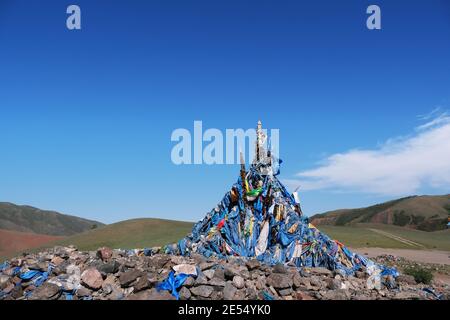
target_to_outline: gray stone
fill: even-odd
[[[241,289],[244,288],[245,284],[245,280],[240,276],[234,276],[233,279],[233,284],[237,289]]]
[[[314,297],[307,293],[302,291],[297,291],[295,295],[295,298],[298,300],[317,300]]]
[[[39,262],[28,266],[29,269],[32,270],[37,270],[43,272],[47,272],[48,270],[48,263],[46,262]]]
[[[203,273],[207,278],[207,279],[211,280],[214,277],[215,271],[216,270],[210,269],[203,271]]]
[[[206,261],[206,259],[203,255],[196,253],[190,253],[190,257],[194,260],[197,265],[200,265],[201,263]]]
[[[209,299],[213,301],[222,300],[223,300],[223,291],[214,291]]]
[[[249,300],[256,300],[257,298],[257,291],[253,288],[248,287],[247,289],[246,287],[246,298]]]
[[[31,295],[30,300],[55,300],[60,296],[61,292],[58,286],[54,284],[50,283],[47,282],[42,285],[34,290]]]
[[[0,275],[0,289],[4,289],[6,287],[10,277],[6,275]]]
[[[11,292],[10,294],[13,299],[17,299],[23,296],[23,290],[21,286],[15,286]]]
[[[134,281],[142,275],[142,274],[143,273],[138,270],[134,269],[125,272],[120,275],[119,280],[121,286],[123,287],[127,287],[131,285]]]
[[[261,264],[258,260],[254,259],[253,259],[246,261],[246,266],[247,266],[249,270],[253,270],[259,268]]]
[[[248,279],[252,278],[251,277],[250,272],[247,270],[242,270],[244,271],[240,272],[240,276],[247,280]]]
[[[136,262],[134,261],[126,261],[125,263],[125,267],[128,268],[130,268],[131,269],[136,267]]]
[[[281,273],[283,274],[287,272],[286,267],[282,264],[279,263],[277,264],[273,267],[273,272],[276,273]]]
[[[196,278],[198,279],[196,279],[194,284],[195,286],[204,285],[208,284],[208,280],[205,275],[201,275]]]
[[[195,265],[189,264],[184,264],[186,263],[182,264],[181,264],[173,266],[173,270],[175,271],[175,275],[184,274],[195,276],[197,276],[197,269]]]
[[[206,298],[210,297],[214,290],[211,286],[203,285],[196,287],[190,289],[191,293],[196,296],[204,298]]]
[[[102,288],[104,294],[108,295],[112,293],[114,289],[113,285],[109,283],[103,283]]]
[[[235,287],[231,281],[228,281],[225,286],[223,292],[223,296],[224,300],[233,300],[234,298],[234,296],[237,291],[236,287]]]
[[[322,282],[319,277],[315,276],[313,276],[310,278],[310,282],[311,286],[316,287],[320,287],[318,288],[322,287]]]
[[[241,301],[245,299],[246,295],[246,291],[244,290],[237,290],[237,292],[235,294],[233,299],[236,300]]]
[[[293,284],[294,288],[298,288],[305,289],[311,286],[309,278],[303,277],[298,274],[295,274],[293,278]]]
[[[330,276],[334,275],[333,274],[333,272],[325,268],[321,267],[315,267],[310,269],[310,273],[313,275]]]
[[[227,266],[224,270],[225,279],[228,280],[232,280],[236,275],[240,275],[240,271],[235,267],[229,266]]]
[[[146,275],[142,275],[139,279],[134,285],[134,292],[143,291],[141,290],[149,289],[151,284],[150,283],[150,282]]]
[[[153,289],[137,292],[139,293],[134,293],[130,295],[127,299],[128,300],[175,300],[175,297],[172,296],[169,291],[165,290],[162,290],[158,292],[155,288],[151,288]]]
[[[323,299],[328,300],[348,300],[350,297],[350,295],[348,291],[339,289],[340,290],[333,290],[325,291],[327,292],[323,295]]]
[[[115,260],[107,263],[103,263],[97,266],[98,271],[103,274],[106,275],[111,273],[113,274],[119,271],[120,264]]]
[[[80,286],[76,291],[76,295],[79,297],[83,297],[90,296],[92,293],[92,291],[87,288],[83,286]]]
[[[285,289],[279,290],[279,295],[282,296],[287,296],[292,294],[293,292],[294,291],[290,288]]]
[[[220,279],[216,278],[214,278],[209,281],[208,280],[208,285],[214,286],[217,287],[224,287],[226,283],[225,280]]]
[[[255,283],[257,289],[260,290],[264,290],[262,289],[266,288],[266,278],[263,276],[258,276],[258,277]]]
[[[108,295],[107,299],[110,300],[122,300],[124,298],[124,294],[122,290],[123,289],[113,287],[113,288],[112,292]]]
[[[183,286],[180,290],[179,293],[180,299],[183,300],[188,300],[190,299],[192,295],[189,289]]]
[[[203,261],[205,262],[203,262],[199,264],[199,268],[203,271],[207,270],[211,268],[216,264],[212,262]]]
[[[222,268],[217,268],[214,273],[214,277],[222,280],[225,280],[225,276],[224,271]]]
[[[14,283],[10,282],[9,282],[7,286],[2,290],[4,292],[2,293],[9,294],[13,290],[15,286]]]
[[[170,257],[166,255],[156,255],[149,258],[148,261],[149,266],[158,269],[160,269],[164,267],[166,263],[170,261]]]
[[[341,284],[342,284],[340,280],[332,278],[330,278],[325,280],[328,289],[333,290],[341,289]]]
[[[186,287],[188,287],[188,288],[194,285],[195,281],[196,280],[192,277],[188,277],[185,281],[183,285]]]
[[[287,275],[278,273],[274,273],[265,279],[268,286],[272,286],[276,289],[281,289],[290,288],[293,284],[293,280]]]

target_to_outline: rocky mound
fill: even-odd
[[[102,248],[97,251],[82,252],[73,247],[57,247],[37,254],[27,254],[0,265],[0,299],[7,300],[16,299],[39,300],[171,300],[177,296],[183,300],[201,300],[205,299],[228,300],[258,300],[262,299],[303,300],[323,299],[328,300],[417,299],[450,299],[450,287],[435,285],[431,287],[415,283],[414,278],[400,275],[394,283],[391,275],[385,276],[379,287],[373,285],[364,269],[348,276],[320,267],[298,269],[294,264],[269,266],[256,260],[230,256],[225,259],[214,257],[207,258],[202,255],[193,253],[190,257],[158,253],[158,247],[152,250],[156,253],[151,256],[145,256],[143,251],[112,250],[107,248]],[[186,275],[174,288],[161,289],[167,278]]]

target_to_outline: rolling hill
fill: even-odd
[[[62,239],[45,246],[75,244],[80,250],[95,250],[103,246],[126,249],[141,248],[159,246],[177,242],[191,232],[194,223],[147,218],[123,221]],[[333,238],[353,247],[371,247],[417,249],[430,249],[450,251],[450,230],[444,230],[432,232],[428,232],[390,225],[382,224],[356,224],[351,226],[320,226],[319,229]]]
[[[14,231],[47,235],[58,236],[68,236],[89,230],[95,227],[103,226],[104,224],[100,222],[63,214],[53,211],[40,210],[40,209],[29,206],[21,206],[10,203],[0,202],[0,229]]]
[[[347,245],[354,248],[372,247],[383,248],[414,249],[417,250],[437,250],[450,251],[450,229],[430,232],[384,224],[363,224],[348,226],[338,226],[326,225],[318,226],[319,230]]]
[[[103,246],[126,249],[140,248],[158,246],[162,246],[166,244],[177,242],[191,232],[193,226],[193,222],[187,222],[148,218],[143,218],[124,221],[104,226],[97,229],[87,231],[64,239],[54,243],[58,245],[75,245],[81,250],[95,250]]]
[[[387,202],[364,208],[336,210],[315,215],[310,218],[311,222],[316,225],[350,226],[360,223],[371,223],[392,225],[427,231],[434,231],[446,229],[447,221],[450,214],[450,195],[445,195],[441,196],[416,196],[399,199]]]

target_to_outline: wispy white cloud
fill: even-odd
[[[413,134],[406,137],[399,137],[390,139],[385,143],[371,150],[351,150],[329,156],[320,163],[315,168],[298,173],[295,178],[285,181],[291,186],[300,185],[302,190],[332,189],[338,191],[352,191],[383,195],[395,196],[412,194],[424,187],[440,188],[450,191],[450,114],[437,108],[431,114],[419,118],[428,122],[417,127]]]

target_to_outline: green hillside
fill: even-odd
[[[83,250],[95,250],[103,246],[127,249],[160,246],[178,241],[191,232],[194,223],[157,219],[148,219],[129,220],[105,226],[98,229],[89,231],[63,239],[51,244],[68,245],[72,244]],[[450,230],[428,232],[381,224],[356,224],[352,226],[318,226],[321,231],[351,247],[370,247],[393,248],[450,250]]]
[[[426,231],[446,230],[447,220],[450,214],[450,195],[443,196],[418,196],[403,198],[387,202],[364,208],[337,210],[315,215],[311,217],[311,221],[315,224],[320,225],[324,225],[347,226],[359,223],[371,223],[384,224],[405,227]]]
[[[42,247],[52,247],[56,245],[75,245],[81,250],[94,250],[104,246],[115,248],[129,249],[159,246],[176,242],[191,232],[194,223],[148,218],[123,221],[59,240],[43,244]],[[324,233],[348,246],[355,248],[369,247],[410,249],[423,250],[441,250],[450,251],[450,230],[427,232],[383,224],[355,224],[351,226],[335,226],[325,225],[317,227]],[[7,255],[10,257],[19,255],[20,251]],[[35,248],[27,251],[39,251]]]
[[[176,242],[184,237],[191,232],[193,225],[191,222],[186,222],[147,218],[141,219],[128,220],[112,224],[69,237],[55,243],[59,245],[75,245],[81,250],[95,250],[103,246],[114,248],[131,249],[158,246]]]
[[[357,224],[352,226],[334,226],[326,225],[318,226],[318,229],[332,238],[337,240],[351,247],[357,248],[366,247],[395,248],[412,249],[429,249],[450,251],[450,229],[432,232],[428,232],[390,225],[380,224]]]
[[[99,227],[105,225],[100,222],[63,214],[53,211],[40,210],[40,209],[29,206],[21,206],[10,203],[0,202],[0,229],[7,230],[48,235],[57,236],[69,236],[92,229],[94,227]]]

